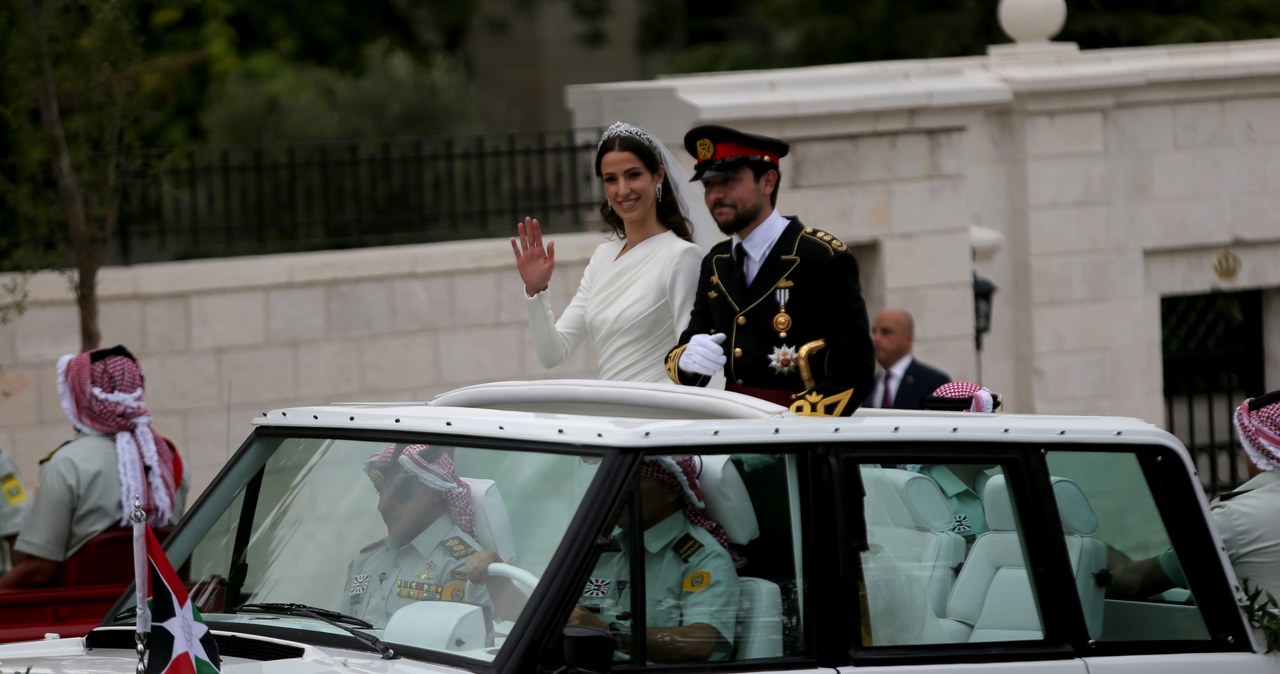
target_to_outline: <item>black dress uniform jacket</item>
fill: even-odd
[[[845,244],[829,234],[803,225],[796,216],[788,216],[789,223],[762,264],[752,284],[747,288],[727,239],[715,245],[703,259],[698,287],[690,321],[677,346],[667,355],[666,370],[676,383],[704,386],[710,378],[679,371],[677,362],[694,333],[728,333],[723,347],[728,360],[724,372],[728,382],[748,387],[801,393],[806,391],[794,355],[803,345],[821,339],[826,345],[809,359],[816,394],[827,397],[850,393],[841,414],[850,415],[868,394],[874,375],[874,355],[865,303],[861,292],[858,263]]]

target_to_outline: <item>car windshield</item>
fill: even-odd
[[[518,621],[524,600],[547,569],[600,463],[600,456],[493,448],[488,446],[306,437],[278,437],[260,431],[206,496],[168,546],[168,553],[207,622],[223,629],[276,627],[315,632],[317,637],[346,634],[334,621],[374,635],[393,646],[408,645],[491,662]],[[466,566],[471,557],[489,553],[508,564],[489,567],[490,582],[470,583]],[[314,617],[320,610],[336,612],[329,623]]]

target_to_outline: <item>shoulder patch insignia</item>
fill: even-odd
[[[21,482],[15,474],[10,473],[0,478],[0,488],[6,501],[11,505],[18,505],[26,500],[26,495]]]
[[[448,549],[452,557],[456,559],[462,559],[473,554],[477,551],[460,537],[455,536],[442,541],[441,545]]]
[[[692,593],[698,592],[710,586],[712,581],[712,576],[708,571],[702,570],[696,570],[688,576],[684,578],[682,585],[683,592]]]
[[[687,533],[674,542],[672,549],[684,562],[688,562],[692,556],[705,546],[690,534]]]
[[[445,601],[462,602],[466,600],[466,582],[464,581],[446,583],[441,593],[440,598]]]

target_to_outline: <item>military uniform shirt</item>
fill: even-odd
[[[401,608],[418,601],[455,601],[490,606],[487,588],[469,583],[465,570],[466,558],[481,548],[476,541],[456,526],[447,516],[442,516],[404,547],[396,547],[389,538],[382,539],[364,548],[350,564],[339,611],[361,618],[379,627],[385,627],[391,615]]]
[[[9,456],[0,449],[0,537],[7,537],[17,534],[21,529],[30,505],[30,501],[22,483],[17,466]]]
[[[952,531],[964,537],[970,545],[978,535],[988,531],[981,495],[990,476],[986,471],[980,472],[975,476],[976,489],[971,489],[945,465],[928,465],[921,468],[920,472],[931,478],[939,486],[951,509],[954,519]]]
[[[56,562],[64,561],[96,535],[119,525],[121,518],[121,491],[114,436],[83,435],[58,448],[40,467],[38,486],[29,515],[14,546],[14,550]],[[179,519],[184,507],[188,481],[185,474],[176,494],[172,521]]]
[[[1280,600],[1280,519],[1276,515],[1280,510],[1280,471],[1273,470],[1259,474],[1234,491],[1221,496],[1211,504],[1211,519],[1221,538],[1228,557],[1239,581],[1249,581],[1250,589],[1262,588]],[[1188,586],[1183,570],[1172,550],[1167,550],[1159,556],[1160,565],[1170,581],[1183,588]]]
[[[713,654],[710,660],[726,660],[731,657],[740,597],[739,580],[728,551],[702,528],[691,524],[681,512],[677,512],[646,531],[644,536],[645,558],[646,607],[648,627],[670,627],[702,623],[716,628],[724,639]],[[621,551],[603,553],[584,590],[581,603],[585,606],[599,609],[601,619],[608,624],[619,620],[619,614],[630,612],[631,595],[629,591],[630,565],[624,544]]]

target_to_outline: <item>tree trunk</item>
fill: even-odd
[[[74,266],[75,279],[73,283],[80,315],[81,348],[86,351],[97,347],[100,340],[96,291],[96,275],[98,264],[90,231],[83,193],[74,167],[62,123],[52,59],[48,46],[48,37],[43,0],[27,0],[30,29],[36,44],[41,74],[40,96],[42,121],[52,145],[55,175],[66,223],[71,262]]]

